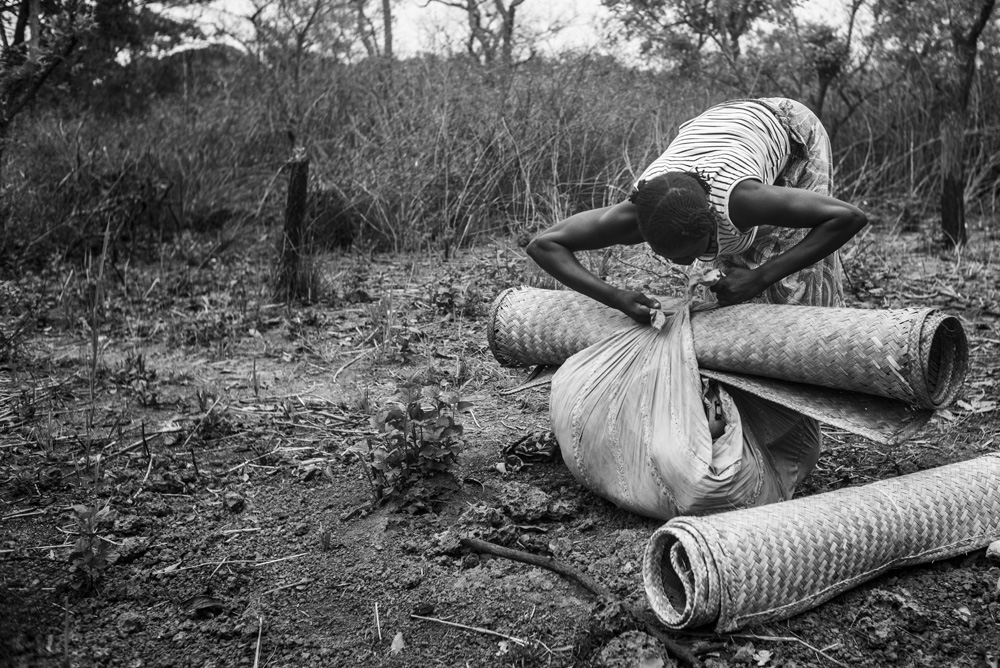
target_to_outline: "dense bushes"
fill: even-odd
[[[313,239],[328,246],[356,241],[378,248],[401,250],[469,243],[479,236],[527,232],[583,208],[617,201],[640,170],[666,145],[678,123],[714,102],[739,95],[740,91],[708,91],[698,80],[625,68],[610,59],[591,57],[531,61],[513,70],[491,69],[463,58],[423,57],[402,62],[366,61],[350,66],[309,58],[279,76],[251,58],[212,59],[212,76],[198,75],[180,92],[152,99],[140,113],[116,113],[112,98],[95,108],[51,105],[19,118],[7,154],[1,209],[4,264],[9,267],[102,247],[106,231],[116,252],[137,253],[145,241],[166,237],[182,229],[229,225],[233,219],[275,219],[280,216],[284,186],[281,169],[294,144],[306,145],[311,161]],[[936,125],[913,95],[896,90],[868,99],[834,137],[842,191],[851,198],[933,195],[936,184]],[[1000,143],[994,109],[977,111],[978,141],[969,142],[975,180],[969,195],[992,198]]]

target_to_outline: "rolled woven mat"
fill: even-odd
[[[781,305],[746,304],[692,313],[696,357],[702,368],[759,376],[887,397],[932,410],[949,404],[958,393],[968,366],[968,343],[959,319],[932,309],[874,310]],[[489,345],[498,362],[507,366],[554,365],[622,328],[635,325],[626,315],[572,291],[513,288],[502,292],[494,302],[488,330]]]
[[[672,519],[654,533],[645,550],[642,575],[651,607],[664,624],[676,630],[712,624],[718,632],[729,632],[746,625],[784,619],[814,607],[847,590],[896,567],[926,563],[979,549],[1000,538],[1000,454],[993,455],[866,485],[754,508],[701,517],[684,516]]]

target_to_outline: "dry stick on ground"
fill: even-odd
[[[188,444],[201,426],[220,402],[222,397],[216,399],[206,412],[192,429],[179,448],[184,449]],[[132,498],[137,498],[141,492],[150,475],[154,458],[153,454],[149,451],[149,458],[147,470],[145,475],[137,490]],[[146,443],[145,435],[141,443]]]
[[[259,664],[260,652],[261,647],[262,627],[262,617],[258,617],[259,626],[258,630],[258,634],[255,653],[255,657],[254,661],[253,668],[258,668]]]
[[[823,650],[815,647],[801,639],[796,637],[774,636],[768,636],[753,634],[730,634],[731,638],[753,639],[757,640],[777,642],[791,642],[801,644],[834,664],[843,668],[848,668],[847,665],[835,659]]]
[[[573,580],[598,597],[613,600],[617,598],[607,588],[588,576],[567,565],[550,558],[497,545],[476,538],[461,538],[460,544],[476,551],[548,569]],[[699,668],[702,664],[694,654],[658,628],[639,611],[626,604],[624,607],[644,631],[660,640],[670,653],[688,665]]]
[[[418,615],[411,613],[410,617],[416,619],[432,622],[470,631],[502,638],[521,646],[527,646],[529,641],[481,627],[470,626],[446,620]]]
[[[292,583],[287,584],[267,590],[262,594],[266,595],[287,589],[294,587],[311,583],[315,579],[307,577],[299,581]]]
[[[340,367],[334,374],[330,382],[331,384],[335,383],[340,373],[350,366],[358,361],[366,355],[376,349],[372,348],[364,351],[360,354],[356,356]]]
[[[157,436],[183,432],[183,428],[177,427],[178,428],[166,429],[153,432],[148,434],[144,434],[142,438],[119,450],[104,456],[105,460],[113,458],[134,450],[146,444],[149,439]],[[103,447],[108,448],[115,443],[113,442]]]

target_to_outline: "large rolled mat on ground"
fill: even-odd
[[[968,343],[959,319],[932,309],[876,310],[780,305],[744,304],[692,313],[695,350],[701,368],[752,375],[892,398],[910,405],[933,409],[947,405],[957,396],[968,366]],[[573,291],[515,288],[504,291],[494,302],[488,330],[489,346],[499,363],[510,366],[562,364],[569,356],[634,323],[625,315]]]
[[[667,626],[676,629],[713,625],[718,632],[729,632],[743,626],[788,618],[896,567],[926,563],[979,549],[1000,538],[1000,454],[993,455],[866,485],[765,506],[702,517],[685,516],[672,519],[654,533],[646,547],[643,565],[644,584],[652,609]]]

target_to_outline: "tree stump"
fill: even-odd
[[[293,152],[292,158],[285,165],[289,178],[283,231],[280,247],[279,265],[276,277],[276,297],[284,301],[290,301],[303,296],[310,282],[303,274],[302,249],[304,236],[303,232],[307,203],[309,161],[304,148],[298,146]]]

